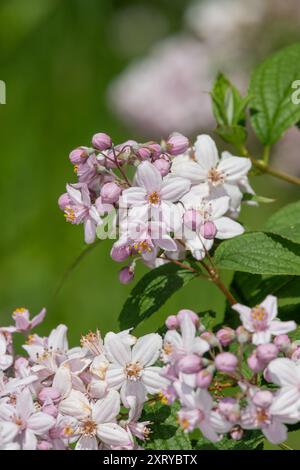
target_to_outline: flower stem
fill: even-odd
[[[215,266],[211,267],[207,265],[204,261],[200,261],[200,263],[203,267],[208,273],[210,278],[215,285],[219,288],[225,296],[231,305],[233,305],[237,303],[237,301],[226,287],[220,278],[219,272],[218,271]]]

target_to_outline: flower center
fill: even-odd
[[[73,435],[74,433],[74,429],[70,426],[66,426],[63,430],[63,432],[64,436],[68,437]]]
[[[212,185],[216,186],[224,182],[224,174],[216,168],[212,167],[208,172],[208,179]]]
[[[173,351],[173,345],[171,343],[167,342],[166,342],[163,348],[164,353],[167,355],[171,354]]]
[[[251,310],[251,317],[253,325],[257,330],[263,330],[266,328],[268,315],[266,311],[263,307],[257,306]]]
[[[72,208],[68,207],[66,207],[64,213],[64,217],[65,217],[67,222],[74,223],[76,218],[76,216],[75,212]]]
[[[156,191],[152,192],[152,193],[148,195],[148,199],[149,203],[155,205],[159,204],[160,200],[160,196],[158,192]]]
[[[27,310],[25,308],[21,307],[22,308],[16,308],[13,313],[16,314],[24,314]]]
[[[137,254],[141,254],[145,252],[151,252],[152,250],[152,248],[147,240],[145,240],[138,242],[134,243],[133,248],[139,253]]]
[[[80,428],[80,433],[85,435],[94,436],[96,433],[97,425],[93,420],[89,419],[82,423],[82,424]]]
[[[143,369],[139,362],[130,362],[132,363],[128,363],[125,368],[125,372],[129,380],[133,380],[135,381],[139,379],[141,375],[141,373]]]
[[[96,333],[92,332],[90,332],[86,335],[82,335],[80,341],[81,346],[86,348],[87,349],[93,354],[97,356],[103,353],[103,346],[101,336],[99,331],[97,329]]]
[[[260,425],[265,424],[269,424],[270,422],[269,415],[266,410],[262,409],[258,409],[256,413],[256,420],[259,426]]]

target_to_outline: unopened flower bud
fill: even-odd
[[[127,284],[131,282],[133,280],[134,276],[134,270],[131,265],[130,265],[123,268],[119,271],[119,281],[123,284]]]
[[[234,372],[238,364],[238,360],[236,356],[233,354],[228,352],[224,352],[217,355],[215,359],[215,365],[218,370],[225,372]]]
[[[176,315],[171,315],[166,319],[165,323],[168,329],[175,329],[179,327],[179,323],[178,319]]]
[[[161,147],[158,143],[154,142],[148,142],[148,143],[144,145],[146,145],[148,149],[150,149],[152,157],[157,158],[161,155],[162,151]]]
[[[252,400],[255,405],[259,407],[266,408],[270,406],[273,400],[273,396],[271,392],[267,390],[259,390],[254,396]]]
[[[188,316],[193,323],[197,326],[199,322],[199,318],[197,314],[194,312],[188,309],[183,309],[178,312],[177,316],[179,323],[187,316]]]
[[[247,363],[249,367],[252,371],[256,373],[262,371],[265,367],[265,363],[259,360],[256,354],[256,352],[253,352],[249,357],[247,360]]]
[[[93,147],[98,150],[101,151],[109,149],[112,145],[112,140],[110,136],[104,133],[98,133],[93,136],[92,141]]]
[[[44,402],[48,400],[52,400],[53,402],[59,400],[60,396],[60,394],[55,388],[51,387],[43,387],[45,388],[41,389],[38,395],[38,399],[42,402]]]
[[[201,223],[201,218],[198,211],[197,211],[193,209],[189,209],[184,213],[183,220],[185,226],[189,229],[193,231],[199,230],[198,229]]]
[[[100,194],[102,198],[102,203],[112,204],[116,203],[119,199],[120,195],[122,191],[119,185],[118,185],[114,182],[107,182],[109,183],[105,183],[101,189]]]
[[[166,143],[167,152],[174,156],[179,155],[183,153],[188,149],[189,145],[189,141],[186,137],[181,134],[177,132],[173,132],[169,137]]]
[[[244,434],[244,430],[241,427],[237,426],[231,430],[230,435],[233,440],[240,440],[242,439]]]
[[[223,327],[225,328],[221,328],[216,334],[217,337],[221,345],[225,347],[227,346],[234,340],[235,336],[235,332],[232,328],[228,327]]]
[[[169,172],[171,164],[169,160],[165,158],[157,158],[153,163],[153,164],[164,178]]]
[[[278,356],[278,349],[275,345],[275,344],[270,343],[268,344],[262,344],[257,347],[256,353],[258,360],[266,364],[267,364]]]
[[[201,368],[201,361],[200,357],[194,354],[189,354],[180,359],[178,363],[178,369],[182,372],[188,374],[199,372]]]
[[[77,165],[85,162],[89,155],[88,148],[86,147],[80,147],[75,149],[69,154],[69,158],[72,164]]]
[[[217,233],[217,229],[213,221],[205,221],[200,227],[200,233],[202,237],[206,239],[211,240],[215,238]]]
[[[197,380],[196,378],[197,385],[198,387],[203,388],[208,388],[211,383],[213,377],[212,373],[208,370],[206,369],[202,369],[197,375]]]
[[[208,331],[205,331],[199,336],[203,339],[208,342],[209,345],[213,347],[218,347],[219,345],[219,341],[217,337],[212,332]]]
[[[239,326],[236,330],[236,333],[237,339],[240,344],[244,344],[250,341],[251,337],[251,335],[243,326]]]
[[[287,350],[289,347],[291,343],[291,341],[287,334],[280,334],[274,338],[274,343],[279,350],[283,352]]]
[[[58,407],[51,403],[47,404],[44,404],[42,408],[42,411],[47,414],[55,418],[58,416]]]
[[[140,147],[136,152],[136,153],[141,160],[145,160],[150,159],[151,155],[151,149],[150,149],[146,147]]]

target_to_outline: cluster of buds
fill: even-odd
[[[224,152],[219,156],[215,143],[208,135],[200,135],[192,146],[186,137],[174,131],[165,141],[140,143],[130,140],[118,145],[114,145],[110,136],[101,132],[92,137],[92,147],[79,147],[71,152],[70,159],[78,179],[77,183],[67,184],[67,192],[59,197],[59,206],[64,212],[66,220],[73,224],[84,224],[85,243],[93,243],[97,237],[115,239],[110,255],[117,263],[127,261],[127,265],[121,269],[119,278],[122,283],[128,283],[133,279],[136,262],[140,260],[151,268],[170,261],[185,259],[189,254],[198,260],[202,260],[213,246],[215,239],[220,240],[227,239],[241,234],[245,229],[235,220],[239,214],[244,193],[253,193],[247,176],[252,164],[248,158],[233,156],[228,152]]]

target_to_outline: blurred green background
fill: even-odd
[[[80,145],[88,145],[94,132],[104,131],[112,135],[114,142],[135,138],[143,141],[143,137],[120,121],[107,103],[106,91],[112,79],[121,72],[132,59],[144,56],[155,41],[183,29],[183,13],[190,2],[182,0],[22,0],[1,0],[0,5],[0,79],[5,81],[7,89],[7,103],[0,106],[0,138],[1,144],[0,177],[1,231],[0,242],[0,306],[1,324],[9,324],[11,312],[17,307],[27,306],[34,315],[45,305],[49,311],[39,332],[45,334],[58,323],[66,323],[69,328],[69,338],[72,345],[76,344],[81,334],[98,327],[102,332],[118,328],[117,317],[126,298],[133,286],[123,286],[118,283],[117,274],[120,266],[111,261],[109,254],[111,242],[107,241],[96,247],[69,276],[59,294],[53,297],[56,288],[65,272],[84,247],[82,227],[68,225],[57,206],[57,200],[67,183],[76,179],[68,159],[69,151]],[[184,307],[202,310],[214,307],[220,316],[225,302],[216,289],[204,281],[196,280],[173,297],[156,316],[142,325],[137,332],[147,332],[160,325],[167,314],[174,313]],[[242,220],[249,228],[259,227],[269,213],[299,196],[296,189],[264,176],[256,178],[252,183],[260,194],[277,199],[275,204],[243,209]],[[265,32],[265,48],[254,52],[254,63],[271,50],[300,38],[299,28],[280,36],[270,25]],[[157,20],[151,24],[130,23],[125,32],[116,28],[118,18],[134,15],[135,8],[142,6],[155,12]],[[146,271],[139,266],[136,280]],[[124,53],[126,40],[131,47]]]

